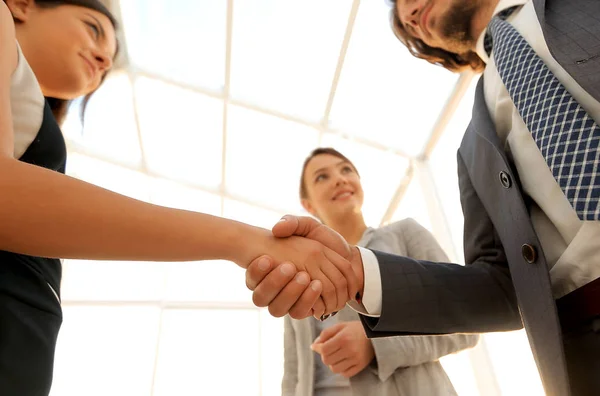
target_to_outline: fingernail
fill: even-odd
[[[312,281],[311,287],[313,291],[319,291],[320,287],[319,288],[319,284],[318,282],[320,281],[314,281],[313,283]]]
[[[264,257],[260,259],[258,263],[258,268],[262,271],[264,272],[265,271],[269,268],[269,260],[266,258]]]
[[[320,317],[320,321],[324,321],[330,317],[332,315],[328,314],[324,314]]]
[[[277,222],[283,222],[287,221],[287,218],[283,217]]]
[[[294,271],[294,267],[290,264],[288,263],[284,263],[286,264],[281,265],[280,270],[283,275],[287,276],[291,275]]]
[[[307,274],[303,273],[300,273],[296,275],[295,279],[298,284],[302,285],[306,285],[308,284],[310,279],[309,278]]]

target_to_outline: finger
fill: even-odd
[[[319,342],[324,343],[328,341],[341,331],[345,326],[344,322],[340,323],[338,323],[330,327],[326,328],[322,331],[321,332],[319,336]]]
[[[321,348],[321,358],[324,364],[328,366],[332,366],[340,363],[344,360],[348,359],[348,352],[341,348],[336,351],[332,353],[326,354],[323,350],[323,348]]]
[[[298,225],[298,220],[296,216],[289,215],[285,215],[273,226],[272,231],[273,235],[280,238],[287,237],[294,235],[297,229]]]
[[[272,259],[268,256],[260,256],[251,263],[246,270],[246,285],[249,290],[254,290],[261,281],[268,275],[272,268]]]
[[[350,359],[344,359],[344,360],[334,365],[330,365],[329,367],[332,372],[340,374],[352,368],[355,364],[355,362]]]
[[[343,338],[343,334],[342,334],[338,332],[338,333],[323,343],[322,353],[326,355],[332,354],[341,348],[343,349],[344,347],[348,345],[344,343]]]
[[[322,285],[321,297],[325,306],[324,314],[330,314],[337,310],[337,294],[335,288],[333,284],[329,279],[318,267],[325,263],[319,263],[316,269],[307,268],[312,279],[318,279],[321,281]]]
[[[312,314],[315,319],[320,320],[322,319],[320,318],[324,315],[325,309],[325,305],[320,295],[319,296],[319,297],[314,305],[312,309]],[[322,290],[322,285],[320,281],[318,281],[319,283],[320,290]]]
[[[254,304],[259,307],[267,307],[275,298],[295,276],[296,272],[295,266],[288,262],[284,262],[268,274],[256,287],[253,293],[252,299]]]
[[[340,272],[344,279],[346,294],[347,292],[347,296],[344,296],[344,303],[340,309],[341,309],[346,302],[351,300],[355,298],[356,294],[359,290],[359,282],[355,272],[350,262],[342,257],[334,251],[330,249],[326,248],[323,250],[326,257],[329,261],[335,265],[336,269]]]
[[[298,304],[304,293],[308,289],[312,291],[308,295],[311,299],[307,302],[298,306],[297,311],[302,313],[291,317],[296,319],[300,319],[302,315],[305,317],[309,316],[309,311],[311,307],[318,295],[315,291],[309,288],[310,278],[308,274],[304,272],[300,272],[295,275],[294,279],[287,284],[270,303],[268,309],[271,315],[275,317],[280,317],[288,314],[294,305]]]
[[[341,373],[344,377],[349,378],[353,377],[361,371],[360,366],[357,364],[352,366],[351,367],[342,373]]]
[[[320,294],[322,289],[322,285],[319,280],[312,281],[289,311],[290,316],[295,319],[303,319],[313,315],[313,311],[315,304],[320,298]],[[305,273],[307,277],[309,275]]]
[[[347,281],[345,277],[338,269],[335,264],[331,261],[326,252],[324,255],[326,259],[322,266],[321,265],[321,270],[324,274],[331,282],[334,288],[336,296],[336,305],[334,311],[338,311],[342,309],[345,305],[348,300],[349,291],[348,290],[348,285]],[[337,254],[330,250],[332,256]],[[343,261],[344,261],[341,256],[337,256]]]

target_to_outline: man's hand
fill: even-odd
[[[299,216],[285,215],[272,229],[273,235],[279,238],[283,238],[293,236],[299,236],[314,240],[320,243],[339,254],[350,262],[359,282],[358,292],[361,298],[364,287],[364,276],[362,260],[358,248],[349,245],[343,237],[335,231],[312,218]],[[349,300],[356,298],[358,296],[350,295]]]
[[[253,303],[259,307],[268,307],[271,315],[278,317],[288,314],[295,319],[302,319],[312,316],[318,318],[325,313],[325,305],[320,296],[323,287],[319,280],[310,281],[310,276],[305,272],[297,272],[296,267],[289,263],[285,263],[275,266],[272,259],[267,256],[261,256],[255,260],[246,269],[246,286],[253,291]]]
[[[274,266],[270,257],[263,256],[268,261],[262,261],[264,265],[263,269],[259,268],[259,262],[263,257],[253,261],[246,269],[246,283],[248,288],[253,291],[253,303],[258,306],[268,306],[271,314],[275,316],[282,316],[289,312],[291,318],[302,319],[312,315],[317,319],[326,314],[330,314],[334,312],[326,309],[322,298],[317,298],[318,285],[311,282],[311,289],[306,284],[303,289],[296,283],[291,282],[297,274],[295,270],[291,273],[288,266]],[[300,236],[317,241],[343,257],[350,261],[354,273],[358,279],[358,294],[362,297],[364,278],[361,255],[356,247],[350,247],[344,239],[336,232],[311,218],[287,215],[273,227],[273,235],[282,239],[291,236]],[[349,295],[346,301],[356,298],[356,295]],[[285,270],[285,274],[280,271]]]
[[[312,218],[288,215],[286,215],[272,228],[272,232],[275,237],[282,238],[289,237],[294,235],[308,238],[319,242],[326,246],[348,260],[351,258],[351,249],[349,245],[340,234]]]
[[[333,373],[340,374],[347,378],[352,377],[360,372],[372,361],[375,356],[374,349],[370,341],[366,336],[363,326],[359,321],[346,322],[339,323],[322,331],[320,335],[311,346],[312,349],[320,354],[322,359],[323,363],[329,367]]]

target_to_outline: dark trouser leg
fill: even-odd
[[[595,396],[600,395],[600,318],[598,318],[576,331],[569,333],[564,336],[564,342],[566,358],[573,396]]]
[[[62,321],[62,316],[58,302],[51,300],[52,296],[51,291],[42,289],[46,286],[41,279],[37,281],[0,270],[0,396],[48,396],[52,380],[54,356],[57,335]],[[38,305],[35,301],[42,301]]]

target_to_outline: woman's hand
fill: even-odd
[[[311,349],[319,353],[324,364],[328,366],[333,373],[340,374],[347,378],[349,378],[359,373],[372,361],[375,356],[374,349],[370,341],[367,337],[362,324],[358,321],[347,322],[339,323],[331,327],[324,329],[316,340],[311,344]]]
[[[337,310],[330,310],[331,305],[324,304],[317,294],[318,284],[310,283],[299,284],[293,280],[295,276],[299,276],[301,280],[305,278],[302,274],[303,268],[299,267],[300,273],[282,273],[281,261],[272,262],[269,257],[261,257],[260,261],[263,265],[259,267],[259,260],[254,260],[246,269],[246,286],[253,291],[253,300],[256,306],[268,306],[272,315],[281,316],[288,312],[292,318],[301,319],[311,316],[319,318],[324,314],[332,314],[343,307],[342,303]],[[294,239],[298,236],[324,245],[350,260],[354,277],[358,282],[358,289],[353,287],[352,280],[347,277],[349,295],[344,296],[344,303],[356,297],[357,291],[362,295],[364,277],[360,253],[356,247],[350,247],[338,233],[308,217],[284,216],[285,221],[278,222],[273,228],[273,234],[283,240]],[[313,281],[321,278],[315,278],[309,273],[310,277]],[[337,295],[342,299],[342,292]]]
[[[310,280],[319,281],[320,284],[313,284],[313,291],[320,289],[320,293],[324,304],[324,313],[330,313],[342,309],[346,303],[358,290],[358,281],[351,264],[343,257],[319,241],[297,236],[293,236],[286,238],[276,238],[267,230],[254,229],[258,232],[247,236],[245,244],[251,251],[242,256],[253,255],[253,260],[257,256],[256,252],[267,255],[272,259],[275,265],[286,263],[291,263],[295,268],[285,265],[274,271],[276,276],[285,278],[288,282],[294,278],[296,271],[305,272],[308,278],[301,274],[296,280],[300,281],[291,285],[292,293],[287,286],[287,282],[279,287],[268,287],[268,282],[260,289],[265,293],[259,298],[254,297],[254,303],[259,306],[268,305],[278,294],[297,296],[287,305],[291,307],[298,299],[299,291],[296,285],[308,287]],[[276,309],[269,309],[274,316],[281,316],[287,313]],[[300,305],[306,309],[305,315],[312,306],[307,306],[306,300]],[[237,259],[238,265],[245,260]],[[248,267],[247,262],[244,267]]]

